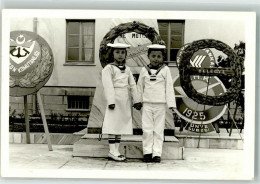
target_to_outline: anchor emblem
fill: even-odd
[[[19,48],[15,48],[10,51],[10,54],[13,56],[18,58],[27,56],[29,54],[31,53],[26,49],[24,47],[23,50],[25,53],[24,55],[21,55],[21,47],[17,47]],[[15,51],[17,53],[15,56]]]
[[[21,34],[18,36],[17,36],[16,40],[10,39],[10,55],[9,55],[12,60],[17,64],[19,64],[23,62],[23,61],[27,59],[27,58],[30,54],[34,48],[35,44],[35,41],[30,40],[26,41],[25,36]]]

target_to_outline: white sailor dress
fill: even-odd
[[[118,135],[123,134],[133,134],[132,121],[132,97],[135,104],[138,102],[138,98],[136,84],[132,74],[129,67],[126,66],[124,73],[116,66],[109,64],[102,70],[102,81],[104,89],[104,93],[107,101],[106,110],[103,123],[102,132],[104,134],[114,134]],[[115,104],[115,108],[112,110],[107,107],[111,104]]]

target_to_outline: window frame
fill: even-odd
[[[79,111],[84,112],[89,112],[90,110],[90,96],[76,95],[68,95],[67,98],[67,106],[66,111],[77,112],[81,112]],[[69,108],[69,97],[87,97],[88,99],[88,105],[87,103],[88,107],[87,109],[75,108]]]
[[[166,46],[167,50],[167,60],[168,66],[176,66],[177,68],[177,62],[176,57],[174,61],[170,60],[171,56],[170,55],[171,49],[181,49],[179,48],[171,48],[171,40],[172,36],[180,36],[178,35],[172,35],[171,33],[172,29],[171,27],[171,23],[181,23],[183,24],[182,29],[182,38],[181,42],[182,40],[182,45],[184,45],[185,24],[185,20],[181,20],[165,19],[158,19],[157,21],[159,26],[160,21],[163,21],[168,23],[168,30],[167,34],[168,40],[167,40],[168,42]],[[158,27],[159,31],[159,35],[160,34],[160,30]]]
[[[66,53],[64,66],[75,66],[73,65],[82,66],[94,66],[96,65],[95,58],[95,46],[96,48],[95,41],[95,31],[96,31],[95,27],[96,23],[95,19],[66,19]],[[83,33],[83,28],[82,23],[86,23],[84,22],[93,22],[94,24],[94,30],[93,39],[94,37],[93,44],[93,61],[83,61],[82,58],[82,49],[84,49],[82,41]],[[79,60],[69,60],[68,57],[68,53],[69,47],[68,45],[69,35],[78,35],[76,34],[69,34],[68,31],[68,23],[70,22],[78,22],[80,23],[79,34],[79,46],[74,48],[77,48],[79,49],[78,57],[79,55]],[[74,47],[71,47],[69,48],[73,48]]]

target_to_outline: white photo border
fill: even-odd
[[[56,10],[30,9],[4,9],[2,15],[2,53],[1,82],[1,154],[1,175],[5,177],[24,177],[37,178],[41,177],[56,178],[92,178],[135,179],[170,179],[203,180],[213,180],[219,178],[220,174],[218,173],[213,173],[205,177],[203,173],[195,171],[187,175],[187,173],[167,171],[138,171],[138,176],[136,175],[136,171],[118,171],[96,170],[92,171],[68,170],[17,170],[9,168],[9,143],[7,138],[9,138],[9,131],[8,127],[9,115],[9,94],[9,62],[3,62],[5,61],[9,61],[9,53],[10,23],[10,19],[14,18],[18,15],[21,17],[58,18],[88,18],[92,19],[103,18],[125,18],[160,19],[194,19],[227,20],[237,20],[244,21],[245,25],[245,43],[247,44],[246,53],[246,61],[250,61],[250,63],[245,63],[245,123],[246,121],[244,132],[244,165],[245,175],[236,177],[236,180],[250,180],[254,178],[255,126],[255,92],[255,77],[255,73],[256,67],[255,63],[256,53],[256,12],[247,12],[193,11],[154,11],[146,10],[142,11],[126,10]],[[230,180],[233,178],[224,178],[225,179]]]

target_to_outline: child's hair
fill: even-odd
[[[164,61],[168,60],[167,59],[166,49],[159,49],[149,48],[148,51],[148,58],[150,54],[152,51],[161,51],[162,52],[163,60]]]
[[[115,49],[119,49],[117,48],[111,48],[111,50],[109,54],[109,61],[110,61],[114,62],[114,58],[113,53]],[[127,50],[125,48],[126,54],[127,57]],[[124,59],[124,61],[125,61],[125,60]]]

